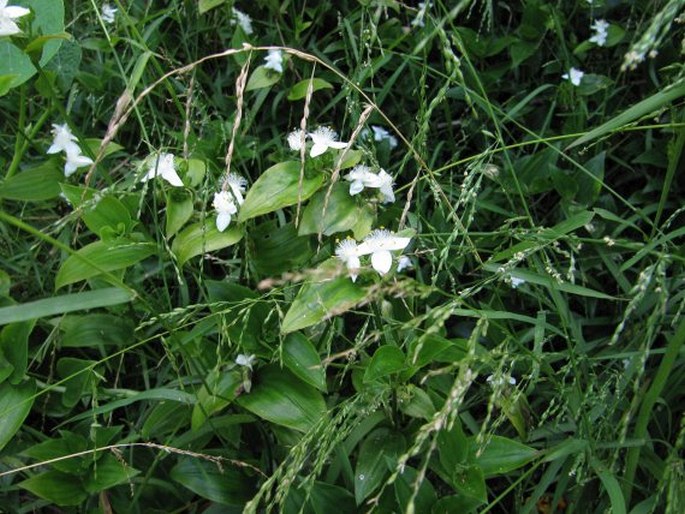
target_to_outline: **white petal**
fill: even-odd
[[[364,184],[360,180],[356,180],[350,183],[349,193],[352,197],[353,196],[361,192],[364,188]]]
[[[162,178],[169,182],[173,186],[178,187],[182,187],[183,183],[176,171],[172,169],[170,170],[167,169],[162,172]]]
[[[226,212],[221,212],[217,214],[216,225],[218,232],[223,232],[229,225],[232,217],[230,213]]]
[[[390,252],[386,250],[379,250],[381,251],[374,252],[371,257],[372,267],[382,275],[386,274],[390,269],[392,265],[392,256]]]
[[[16,6],[8,6],[3,9],[4,15],[12,19],[15,19],[29,14],[30,10],[22,7]]]
[[[395,196],[391,186],[387,186],[389,187],[382,187],[381,186],[380,191],[383,196],[383,203],[391,203],[395,201]]]
[[[347,147],[349,143],[345,142],[341,142],[332,141],[328,142],[328,147],[334,148],[337,149],[342,149]]]
[[[326,144],[315,143],[312,147],[310,152],[310,156],[313,158],[325,153],[328,147]]]

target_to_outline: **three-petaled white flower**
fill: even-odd
[[[392,176],[387,173],[384,169],[381,169],[378,174],[372,172],[368,166],[362,165],[356,165],[345,178],[350,184],[349,192],[351,196],[358,194],[365,188],[378,188],[383,196],[383,203],[395,202],[395,196],[392,188],[393,182]]]
[[[221,191],[214,194],[213,205],[214,208],[217,212],[216,227],[219,232],[223,232],[229,225],[233,215],[237,213],[237,208],[231,195],[228,191]]]
[[[266,61],[264,68],[273,70],[278,73],[283,73],[283,55],[281,50],[276,49],[268,50],[268,53],[264,60]]]
[[[524,279],[512,276],[510,277],[511,283],[511,287],[515,289],[522,284],[526,282]]]
[[[412,263],[410,258],[405,255],[401,255],[403,256],[400,256],[396,270],[397,272],[401,272],[405,269],[410,268],[412,267]]]
[[[234,23],[237,23],[242,29],[244,33],[248,35],[252,34],[253,30],[252,25],[252,20],[250,16],[246,14],[234,7],[233,6],[232,12],[235,19]]]
[[[302,129],[298,129],[289,133],[287,137],[287,141],[289,146],[292,151],[300,151],[305,144],[306,138],[306,134]]]
[[[170,183],[173,186],[178,187],[182,187],[183,183],[176,171],[174,165],[174,155],[170,153],[162,153],[153,158],[147,173],[141,178],[141,181],[145,182],[158,176]]]
[[[371,254],[371,261],[372,267],[382,275],[386,274],[390,269],[392,265],[392,256],[391,251],[402,250],[408,245],[411,239],[410,237],[400,237],[385,229],[376,229],[369,234],[357,248],[359,255],[364,255]]]
[[[517,382],[515,378],[510,376],[508,377],[500,376],[496,377],[491,375],[486,378],[486,381],[491,387],[496,388],[504,386],[507,382],[511,385],[516,385]]]
[[[66,123],[62,125],[56,124],[52,124],[53,141],[46,153],[53,154],[61,152],[65,152],[66,156],[66,160],[64,168],[65,177],[69,177],[75,172],[77,168],[93,164],[93,160],[86,156],[82,155],[81,150],[77,142],[77,138],[71,131]]]
[[[382,127],[373,125],[372,124],[371,128],[373,132],[374,138],[376,142],[388,141],[390,148],[395,148],[398,144],[397,138],[393,135],[386,129]]]
[[[361,265],[359,257],[359,251],[357,243],[355,240],[349,238],[339,242],[335,252],[336,256],[345,264],[349,271],[353,282],[355,281],[358,275],[358,271]]]
[[[117,9],[112,7],[109,3],[104,3],[101,8],[101,16],[104,22],[109,24],[114,23]]]
[[[15,6],[7,6],[7,0],[0,0],[0,36],[8,36],[20,33],[21,31],[14,20],[24,16],[30,13],[30,10],[23,7]]]
[[[589,41],[598,45],[599,46],[605,46],[607,41],[609,24],[606,20],[602,19],[598,19],[591,25],[591,29],[594,30],[594,34],[590,37]]]
[[[337,141],[337,133],[329,127],[321,126],[311,133],[309,135],[314,143],[311,149],[310,154],[311,157],[316,157],[326,152],[329,148],[342,149],[348,146],[348,142],[341,142]]]
[[[569,71],[569,72],[562,75],[562,79],[568,79],[575,86],[579,86],[584,75],[584,72],[572,66]]]
[[[244,198],[243,193],[245,193],[247,184],[247,180],[243,177],[237,174],[233,173],[229,173],[226,180],[227,184],[231,191],[236,202],[241,206],[244,202]]]
[[[240,354],[236,357],[235,361],[239,366],[248,367],[252,372],[252,365],[256,358],[255,354],[249,355],[244,354]]]
[[[80,148],[77,147],[75,152],[67,150],[66,155],[67,157],[64,168],[65,177],[71,176],[76,170],[78,168],[86,166],[93,164],[93,160],[91,158],[81,154],[80,152]]]

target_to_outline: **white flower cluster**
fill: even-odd
[[[393,179],[382,167],[379,172],[374,174],[367,165],[356,165],[345,178],[350,184],[349,192],[351,196],[357,195],[365,188],[373,188],[379,190],[383,198],[383,203],[390,203],[395,201],[395,197],[393,189]]]
[[[329,148],[338,149],[342,149],[347,147],[349,143],[337,141],[338,135],[334,130],[326,126],[321,126],[312,132],[305,134],[301,129],[293,131],[287,137],[288,144],[291,150],[296,151],[300,151],[308,136],[313,144],[310,150],[310,157],[317,157],[325,153]]]
[[[220,191],[214,194],[213,206],[217,213],[216,225],[218,232],[223,232],[229,225],[233,215],[237,213],[239,206],[243,204],[247,184],[247,180],[243,177],[234,173],[229,173],[226,180],[226,187]]]
[[[594,33],[590,38],[589,41],[598,45],[599,46],[605,46],[607,41],[609,24],[606,20],[602,19],[598,19],[591,25],[591,29],[593,29]]]
[[[360,257],[371,254],[371,266],[381,275],[387,274],[392,266],[393,256],[391,252],[404,250],[412,238],[398,236],[390,231],[383,229],[375,229],[359,244],[353,239],[349,238],[340,242],[335,251],[336,255],[346,266],[353,281],[356,281],[361,264]],[[397,270],[400,271],[409,266],[408,258],[399,260]]]
[[[250,16],[234,7],[232,9],[233,18],[232,23],[239,25],[245,34],[249,35],[253,33],[252,20]]]
[[[175,187],[183,187],[183,182],[175,170],[174,161],[174,155],[170,153],[162,153],[158,155],[152,155],[148,157],[149,167],[147,172],[141,179],[141,181],[145,182],[158,176],[170,184]]]
[[[264,60],[266,61],[264,68],[272,70],[278,73],[283,73],[283,51],[276,49],[270,49],[268,53]]]
[[[0,0],[0,37],[5,36],[9,36],[17,34],[21,32],[15,20],[29,14],[30,10],[23,7],[15,6],[7,6],[7,0]]]
[[[106,23],[111,24],[115,22],[115,18],[117,9],[112,7],[109,3],[104,3],[101,8],[101,14],[102,20]]]
[[[74,173],[78,168],[92,164],[94,162],[89,157],[82,155],[81,149],[78,144],[76,136],[71,131],[66,123],[62,125],[52,124],[53,141],[46,153],[53,154],[61,152],[65,152],[66,156],[66,161],[64,167],[65,176],[68,177]]]

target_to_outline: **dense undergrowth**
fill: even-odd
[[[685,511],[684,418],[685,275],[683,271],[684,2],[609,0],[554,2],[431,1],[416,5],[389,0],[329,2],[231,1],[112,2],[29,0],[0,4],[0,472],[0,512],[174,512],[641,513]]]

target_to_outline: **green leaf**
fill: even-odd
[[[35,459],[40,462],[56,459],[85,451],[88,447],[88,441],[83,437],[77,434],[70,432],[62,432],[62,437],[54,439],[49,439],[28,448],[22,452],[23,455]],[[88,455],[59,460],[55,460],[50,465],[60,472],[75,474],[79,474],[86,470],[93,461],[93,455]]]
[[[193,197],[191,192],[181,188],[172,188],[167,195],[166,212],[166,223],[165,232],[168,240],[179,231],[191,217],[193,213]]]
[[[91,471],[85,478],[85,489],[90,493],[97,493],[123,483],[130,483],[132,478],[141,472],[116,458],[112,453],[107,453],[94,465]]]
[[[64,180],[64,174],[61,170],[61,166],[56,159],[50,159],[40,165],[21,172],[0,183],[0,198],[23,201],[40,201],[45,200],[59,196],[61,191],[59,182]]]
[[[30,8],[35,15],[35,18],[32,23],[32,28],[36,33],[40,33],[42,37],[49,36],[58,36],[57,38],[46,42],[43,46],[42,55],[40,61],[40,65],[45,67],[50,60],[56,55],[63,42],[62,36],[65,30],[64,19],[64,5],[63,0],[29,0],[24,5]]]
[[[419,513],[430,512],[437,499],[437,495],[431,482],[425,479],[419,482],[418,488],[418,492],[414,493],[417,487],[418,477],[418,472],[413,468],[407,466],[399,474],[395,483],[395,493],[398,504],[403,506],[408,504],[411,498],[413,497],[414,512]]]
[[[390,472],[387,461],[394,462],[404,452],[406,444],[403,436],[399,433],[393,432],[387,428],[383,427],[375,430],[368,435],[361,444],[355,469],[354,484],[356,504],[360,505],[366,498],[378,488]]]
[[[55,288],[58,289],[66,285],[91,278],[102,273],[126,268],[152,255],[156,250],[156,246],[151,243],[136,242],[123,238],[111,241],[98,241],[85,246],[66,259],[58,271],[55,281]]]
[[[249,233],[254,253],[253,265],[257,272],[262,275],[272,276],[297,269],[309,261],[314,254],[313,243],[309,237],[299,237],[293,222],[280,226],[277,219],[266,221],[253,228]]]
[[[79,505],[87,499],[88,495],[78,477],[58,471],[48,471],[32,477],[19,483],[18,486],[29,491],[39,497],[59,506],[75,506]]]
[[[0,38],[0,75],[11,77],[10,88],[16,87],[24,83],[36,73],[36,69],[32,63],[30,57],[23,52],[18,48],[7,38]]]
[[[78,209],[84,222],[89,229],[102,237],[104,231],[123,234],[129,233],[133,226],[133,222],[130,212],[122,202],[112,195],[100,197],[100,193],[93,189],[65,184],[60,184],[63,194],[72,205]]]
[[[215,463],[192,457],[181,457],[179,461],[171,470],[170,475],[172,479],[202,497],[212,501],[226,505],[242,505],[251,498],[254,491],[253,482],[245,476],[233,466],[227,463],[220,467]]]
[[[435,412],[435,407],[428,393],[413,384],[407,384],[401,391],[399,395],[400,399],[399,409],[405,414],[412,417],[424,419],[428,421],[432,418]]]
[[[377,349],[367,366],[364,376],[364,382],[370,382],[401,371],[405,368],[405,363],[406,359],[404,354],[398,346],[390,345],[384,345]]]
[[[191,225],[184,229],[177,235],[172,244],[172,250],[181,265],[195,256],[214,251],[233,245],[241,240],[243,236],[243,232],[242,228],[235,225],[229,227],[222,232],[219,232],[216,227],[215,219],[206,219],[203,223],[199,222]]]
[[[250,76],[250,77],[244,90],[249,91],[269,87],[277,83],[283,74],[277,72],[262,65],[257,67]]]
[[[77,404],[81,399],[83,395],[90,395],[92,384],[98,380],[101,375],[94,371],[97,361],[80,359],[71,357],[63,357],[57,361],[57,372],[60,377],[65,380],[62,385],[65,389],[62,399],[63,405],[70,408]]]
[[[480,466],[486,478],[500,474],[504,474],[519,468],[536,458],[540,454],[537,450],[511,439],[499,436],[493,436],[489,437],[485,446],[479,455],[478,452],[479,447],[475,436],[469,438],[470,449],[472,462]]]
[[[6,360],[7,365],[11,366],[12,371],[7,377],[11,383],[16,385],[23,379],[27,369],[28,363],[28,348],[29,336],[33,330],[36,321],[31,320],[27,322],[18,322],[12,323],[4,327],[0,333],[0,355],[3,355]],[[3,309],[0,309],[0,316],[1,318]]]
[[[463,495],[473,499],[480,503],[487,503],[487,492],[485,479],[482,469],[476,465],[460,466],[455,469],[451,476],[451,484],[457,491]]]
[[[626,514],[626,508],[625,499],[619,483],[615,475],[602,464],[600,462],[593,458],[591,464],[598,476],[609,496],[611,504],[611,510],[612,514]]]
[[[89,315],[75,315],[65,316],[60,323],[63,334],[60,340],[60,347],[67,348],[99,347],[101,345],[112,345],[121,346],[130,344],[136,340],[134,333],[135,325],[131,319],[119,315],[105,314],[91,314]],[[120,289],[113,288],[109,290],[109,295],[119,294]]]
[[[299,333],[291,333],[285,339],[283,346],[283,362],[287,368],[302,380],[323,392],[326,392],[326,380],[325,371],[318,353],[312,343],[303,335]]]
[[[307,92],[310,82],[312,83],[312,88],[313,92],[323,89],[332,89],[333,85],[322,79],[315,78],[311,79],[305,79],[299,82],[292,87],[287,97],[288,100],[293,101],[302,99],[306,97]]]
[[[298,230],[298,235],[305,235],[321,233],[328,236],[336,233],[349,231],[365,220],[373,220],[374,216],[368,204],[358,205],[354,197],[349,195],[349,188],[346,184],[336,183],[333,187],[324,213],[325,198],[327,194],[327,188],[317,192],[311,199],[304,210]]]
[[[35,385],[32,379],[19,385],[12,385],[6,382],[0,385],[0,449],[1,451],[19,429],[30,411],[35,398]]]
[[[313,325],[349,310],[355,305],[365,298],[366,290],[362,287],[352,282],[349,277],[339,277],[325,282],[310,283],[303,285],[284,318],[281,327],[281,332],[285,334]]]
[[[227,0],[199,0],[198,7],[199,14],[203,14],[212,9],[224,3]]]
[[[197,394],[197,402],[194,406],[191,419],[191,429],[194,431],[198,430],[210,416],[229,405],[235,398],[242,383],[242,379],[241,374],[235,371],[229,372],[220,372],[214,369],[210,374],[205,381],[205,383]]]
[[[356,512],[356,508],[354,496],[346,489],[342,487],[322,482],[316,481],[311,490],[310,502],[315,514],[330,514],[332,506],[335,506],[335,510],[341,513]]]
[[[456,513],[465,514],[469,514],[476,511],[477,507],[482,504],[480,500],[462,495],[453,495],[440,498],[432,507],[431,514],[451,514]]]
[[[643,100],[632,106],[625,111],[580,137],[569,145],[566,150],[581,145],[617,130],[642,117],[650,114],[664,106],[678,99],[685,94],[685,82],[680,82],[674,86],[659,92]]]
[[[604,176],[606,151],[603,151],[584,163],[584,167],[590,172],[590,175],[581,171],[575,174],[575,179],[578,185],[578,191],[576,195],[576,200],[580,203],[587,207],[593,205],[597,200],[602,187],[602,183]]]
[[[250,393],[246,393],[238,397],[236,401],[241,406],[256,415],[270,422],[303,432],[307,432],[327,414],[327,408],[321,393],[311,386],[301,381],[289,372],[274,366],[268,366],[253,376],[253,388]]]
[[[300,172],[301,165],[299,161],[287,161],[276,164],[265,171],[248,191],[244,202],[240,209],[238,219],[242,222],[260,215],[275,211],[284,207],[296,204],[307,199],[315,193],[322,185],[324,177],[321,173],[311,177],[304,176],[300,189]]]
[[[69,90],[78,71],[82,58],[82,52],[80,44],[73,40],[63,41],[57,53],[45,67],[45,70],[54,72],[61,90],[65,92]],[[57,35],[59,36],[65,36],[69,38],[68,34]]]

